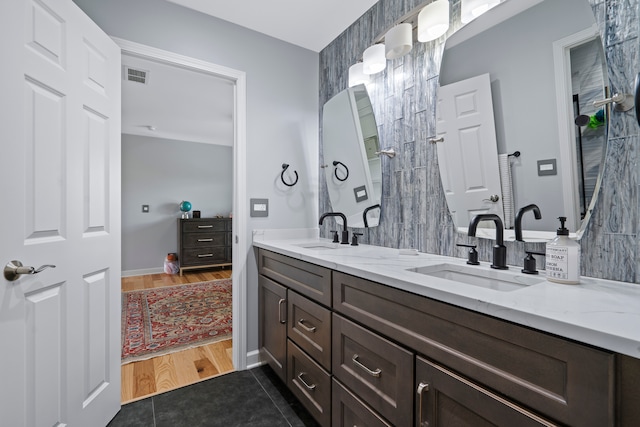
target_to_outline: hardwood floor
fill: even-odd
[[[121,392],[121,402],[125,404],[221,375],[233,371],[232,354],[232,339],[222,341],[153,358],[146,360],[129,363],[121,366],[122,387]],[[156,274],[121,278],[122,292],[136,290],[147,289],[213,280],[231,278],[232,269],[210,269],[208,270],[185,271],[183,276],[178,275]]]

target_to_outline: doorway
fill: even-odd
[[[246,335],[246,317],[244,300],[246,300],[246,260],[248,251],[247,232],[247,209],[242,202],[246,197],[246,77],[244,72],[236,70],[144,45],[116,38],[112,38],[120,47],[123,55],[129,55],[156,61],[200,72],[228,80],[233,84],[233,168],[232,210],[233,214],[232,225],[232,262],[233,300],[232,304],[233,330],[232,336],[233,344],[232,360],[236,370],[243,370],[247,368]]]

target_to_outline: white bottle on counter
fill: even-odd
[[[547,280],[554,282],[565,284],[578,284],[580,281],[580,266],[581,248],[579,243],[569,237],[569,231],[565,226],[566,217],[559,217],[562,226],[557,230],[557,237],[546,244],[545,268]]]

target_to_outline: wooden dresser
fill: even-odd
[[[179,219],[178,229],[179,233],[179,250],[180,276],[184,270],[205,268],[219,266],[230,266],[232,262],[232,218],[194,218],[192,219]]]

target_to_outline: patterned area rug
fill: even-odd
[[[214,342],[231,338],[232,326],[232,279],[222,279],[213,281],[122,293],[122,360],[123,364]]]

